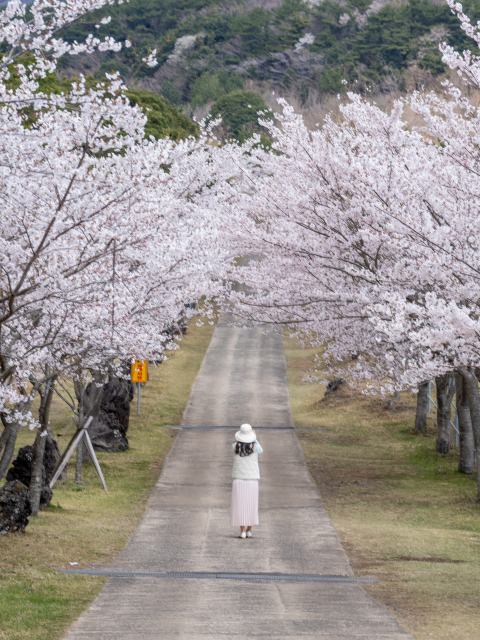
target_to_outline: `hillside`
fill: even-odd
[[[254,90],[267,97],[273,90],[283,95],[294,95],[300,106],[343,90],[342,79],[355,83],[360,91],[385,92],[403,89],[414,69],[422,85],[445,71],[438,49],[438,43],[445,40],[460,50],[472,46],[472,42],[459,27],[459,23],[444,1],[413,0],[386,3],[382,0],[330,0],[306,2],[302,0],[240,0],[229,2],[214,0],[132,0],[127,4],[104,8],[97,16],[111,15],[113,19],[96,33],[122,39],[129,37],[134,46],[117,54],[99,54],[68,59],[62,73],[71,74],[81,71],[100,77],[107,71],[118,70],[130,85],[159,92],[173,104],[184,106],[188,112],[206,113],[210,104],[225,94],[239,89]],[[149,49],[157,48],[160,65],[152,70],[139,66],[138,61]],[[95,30],[93,23],[75,25],[68,30],[68,38],[78,39]],[[474,22],[480,18],[480,0],[475,0],[465,8]]]
[[[157,93],[136,88],[127,90],[126,94],[131,104],[140,106],[147,118],[145,129],[145,135],[157,139],[168,137],[176,141],[198,135],[198,125],[196,124],[176,107]],[[71,92],[73,79],[67,77],[59,78],[55,71],[39,81],[39,91],[49,94],[57,94]],[[20,85],[18,76],[13,70],[7,86],[11,88],[16,88]],[[24,112],[29,116],[25,123],[27,127],[35,121],[33,110],[28,106]],[[97,81],[91,76],[87,76],[86,81],[87,89],[96,85]]]

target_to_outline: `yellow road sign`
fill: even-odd
[[[131,380],[136,383],[140,382],[147,382],[148,369],[148,365],[147,361],[141,361],[137,360],[134,364],[131,365]]]

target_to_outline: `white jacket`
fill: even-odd
[[[263,453],[263,450],[256,440],[254,447],[254,452],[248,456],[242,457],[235,453],[235,449],[236,443],[232,445],[233,455],[233,464],[232,477],[233,479],[254,480],[260,479],[260,475],[258,461],[259,454]]]

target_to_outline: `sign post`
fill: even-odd
[[[148,376],[148,361],[141,361],[137,360],[134,364],[131,365],[131,378],[134,383],[137,383],[137,415],[140,415],[140,409],[141,383],[147,382]]]

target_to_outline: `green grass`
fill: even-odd
[[[325,504],[357,575],[380,578],[380,583],[366,587],[370,594],[387,606],[400,623],[418,640],[464,640],[479,637],[480,615],[479,599],[480,577],[480,505],[475,502],[476,490],[475,477],[457,473],[458,458],[455,448],[447,456],[435,453],[434,413],[429,419],[429,427],[426,436],[413,435],[415,396],[404,392],[392,410],[387,409],[386,401],[361,395],[345,385],[329,400],[323,400],[324,387],[301,384],[306,372],[312,367],[315,350],[301,350],[292,339],[286,338],[288,380],[295,426],[306,428],[324,428],[325,432],[298,432],[310,470],[318,484]]]
[[[193,322],[178,351],[170,354],[169,359],[156,368],[150,367],[148,384],[142,390],[141,416],[136,416],[136,401],[132,401],[132,413],[128,435],[130,447],[127,451],[115,454],[97,453],[109,490],[105,492],[91,463],[84,465],[84,484],[74,484],[74,462],[68,464],[68,481],[57,483],[51,505],[36,517],[31,518],[25,534],[11,534],[0,538],[0,640],[54,640],[63,636],[67,628],[89,606],[106,581],[100,577],[70,576],[57,573],[57,569],[70,568],[70,562],[78,562],[80,568],[96,563],[110,563],[128,541],[144,513],[150,493],[157,479],[177,431],[166,426],[179,423],[193,383],[214,329],[208,325],[198,328]],[[51,425],[56,435],[71,421],[64,405],[56,398],[52,408]],[[25,429],[19,435],[17,448],[33,442],[34,434]],[[58,438],[62,451],[67,443],[73,428]]]

